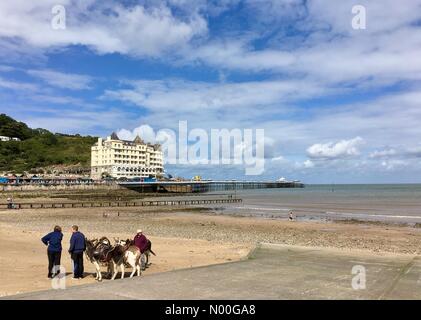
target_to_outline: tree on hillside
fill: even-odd
[[[19,122],[8,116],[4,114],[0,114],[0,135],[11,137],[16,137],[22,140],[28,139],[34,136],[34,134],[33,130],[28,127],[25,123],[21,122]]]
[[[37,168],[38,169],[47,167],[53,165],[72,165],[77,164],[88,167],[90,163],[90,153],[91,147],[97,139],[96,137],[76,135],[71,135],[55,134],[45,129],[40,128],[36,129],[29,128],[25,123],[19,122],[4,114],[0,114],[0,135],[19,138],[23,141],[9,141],[0,143],[0,171],[13,171],[22,172]]]

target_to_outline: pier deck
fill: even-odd
[[[140,192],[185,192],[196,193],[218,191],[227,191],[236,190],[255,189],[278,188],[303,188],[305,184],[298,182],[274,181],[157,181],[155,182],[119,182],[118,185]]]

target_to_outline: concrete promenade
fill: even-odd
[[[147,271],[139,278],[110,281],[105,279],[102,283],[72,287],[65,290],[51,290],[6,297],[9,299],[178,299],[421,299],[421,257],[400,255],[376,255],[365,252],[278,245],[263,245],[255,249],[246,260],[210,266],[179,270],[158,274],[148,275]],[[351,283],[354,276],[352,268],[357,265],[362,266],[366,269],[366,289],[354,290]]]

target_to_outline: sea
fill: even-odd
[[[338,184],[336,185],[307,185],[303,188],[262,189],[242,190],[236,191],[232,196],[244,199],[241,204],[230,205],[225,208],[226,213],[275,218],[287,218],[291,210],[296,220],[353,220],[399,222],[413,224],[421,223],[421,184]]]
[[[327,221],[342,220],[347,220],[402,223],[421,227],[421,184],[351,184],[313,185],[307,185],[303,188],[278,188],[212,192],[190,196],[186,195],[173,197],[169,197],[168,200],[177,198],[182,199],[191,198],[195,199],[206,198],[225,198],[229,197],[242,199],[241,203],[210,205],[215,213],[221,214],[282,219],[288,219],[291,210],[295,220],[323,220]]]

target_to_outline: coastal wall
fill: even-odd
[[[116,184],[90,184],[82,185],[84,184],[72,185],[68,185],[62,184],[64,185],[1,185],[0,190],[4,192],[23,191],[47,191],[64,190],[62,191],[71,190],[113,190],[122,189],[124,188]]]

